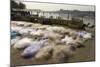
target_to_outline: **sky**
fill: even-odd
[[[68,10],[74,10],[87,11],[95,11],[95,7],[92,5],[78,5],[64,4],[60,4],[48,3],[44,3],[34,2],[30,1],[32,2],[28,2],[24,0],[24,1],[21,2],[25,4],[27,9],[39,9],[45,11],[56,11],[61,9]]]

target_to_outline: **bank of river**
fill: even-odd
[[[88,40],[84,43],[85,47],[84,48],[80,48],[76,50],[76,54],[72,57],[68,59],[70,60],[66,60],[64,61],[68,63],[71,62],[69,63],[74,62],[80,62],[93,61],[95,60],[95,37],[93,37],[93,38]],[[53,60],[51,59],[47,61],[40,61],[34,60],[34,58],[29,59],[25,59],[20,56],[20,55],[22,52],[22,50],[20,50],[14,49],[11,45],[11,64],[14,65],[12,64],[19,65],[27,65],[34,64],[32,65],[37,64],[42,64],[55,63],[60,63],[58,62],[53,62]],[[94,33],[94,29],[93,31],[90,33]],[[67,28],[67,27],[66,26],[66,28]]]

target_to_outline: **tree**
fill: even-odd
[[[24,4],[20,2],[19,5],[20,10],[21,9],[25,9],[26,8],[25,4]]]
[[[19,4],[17,3],[13,0],[11,0],[11,9],[15,8],[18,9],[25,9],[26,8],[25,4],[24,4],[20,2]]]
[[[14,8],[18,8],[18,4],[13,0],[11,0],[11,9]]]

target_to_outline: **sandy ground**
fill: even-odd
[[[89,40],[84,43],[86,45],[84,46],[86,47],[77,49],[76,54],[72,57],[68,59],[70,60],[65,60],[65,63],[80,62],[94,61],[95,59],[95,36],[93,39]],[[40,61],[36,60],[33,58],[29,59],[25,59],[20,56],[20,53],[23,52],[15,49],[14,50],[11,46],[11,65],[32,65],[43,64],[47,64],[60,63],[56,61],[57,62],[52,61],[52,59],[50,59],[47,61]],[[94,33],[93,31],[92,33]]]
[[[77,52],[74,56],[70,58],[68,62],[72,63],[73,62],[81,62],[94,61],[95,59],[95,50],[94,46],[95,48],[94,39],[90,40],[89,40],[84,44],[86,45],[85,48],[84,48],[77,49],[76,53]],[[14,65],[27,65],[34,64],[32,65],[37,64],[46,64],[51,63],[55,63],[57,62],[52,62],[52,59],[48,61],[43,61],[45,62],[41,61],[35,61],[34,58],[30,59],[25,59],[21,57],[20,56],[21,51],[16,50],[12,48],[11,49],[11,64]],[[66,61],[67,61],[67,60],[66,59]]]

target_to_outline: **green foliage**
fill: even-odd
[[[15,8],[18,9],[25,9],[26,8],[25,4],[24,4],[20,2],[19,4],[17,3],[13,0],[11,0],[11,9]]]
[[[19,8],[24,9],[26,8],[25,4],[24,4],[20,2],[19,4]]]

